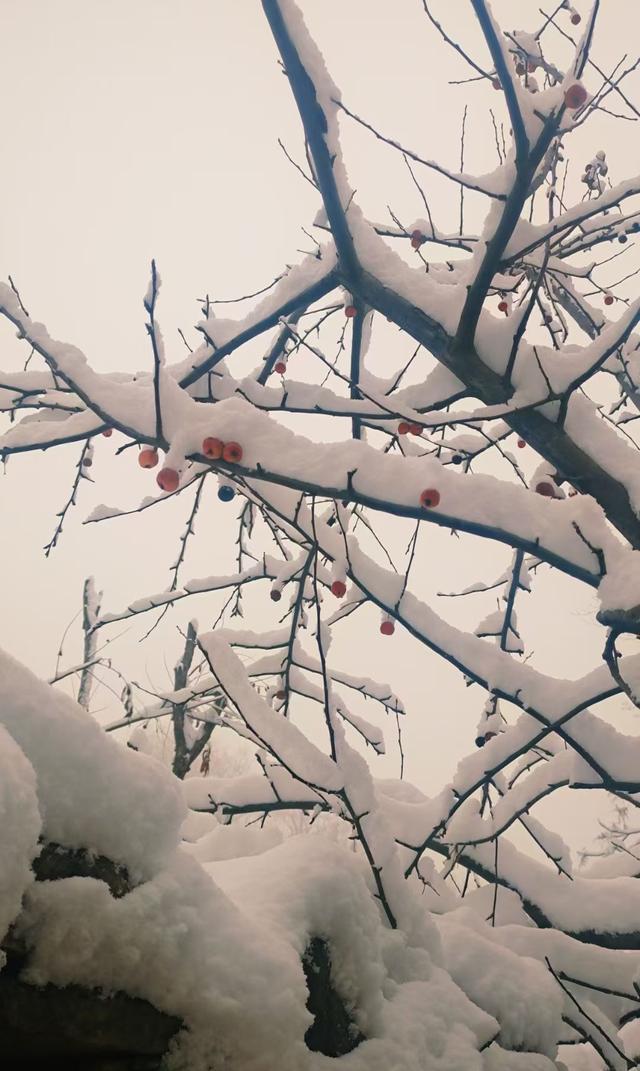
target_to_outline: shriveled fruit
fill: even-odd
[[[434,508],[439,504],[441,497],[439,491],[434,488],[430,488],[423,491],[420,496],[420,503],[423,508]]]
[[[156,478],[159,487],[166,492],[173,492],[179,487],[179,474],[175,469],[168,467],[164,467],[158,474]]]
[[[236,442],[229,442],[224,445],[222,456],[225,461],[236,464],[241,462],[243,455],[243,450],[241,445]]]
[[[208,437],[203,440],[202,447],[202,453],[207,457],[213,459],[220,459],[223,454],[224,444],[222,440],[214,437]]]
[[[581,83],[574,83],[565,90],[564,98],[565,104],[570,110],[575,110],[581,107],[587,101],[588,95],[586,90]]]
[[[154,468],[158,464],[159,458],[157,450],[153,449],[142,449],[138,455],[138,464],[142,467],[146,469]]]

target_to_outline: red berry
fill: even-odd
[[[236,442],[229,442],[224,445],[222,457],[225,461],[236,464],[241,462],[243,455],[243,448]]]
[[[544,497],[548,497],[555,498],[555,491],[552,484],[546,481],[542,481],[536,485],[535,490],[536,492]]]
[[[392,635],[395,630],[395,626],[393,620],[383,620],[380,626],[380,633],[384,635]]]
[[[574,12],[571,16],[571,23],[574,25],[578,25],[581,21],[581,17],[579,13],[578,12]]]
[[[154,468],[158,463],[159,458],[157,450],[149,448],[141,450],[138,456],[138,462],[140,466],[146,469]]]
[[[425,508],[434,508],[439,504],[441,496],[437,489],[430,488],[423,491],[420,496],[420,504]]]
[[[423,430],[422,426],[418,424],[410,424],[409,429],[410,433],[414,435],[421,435]]]
[[[399,423],[397,431],[399,435],[405,435],[409,433],[411,426],[408,422],[403,422]]]
[[[575,83],[569,86],[565,92],[564,97],[565,105],[571,110],[575,110],[582,106],[586,101],[588,97],[587,91],[581,83]]]
[[[206,437],[202,443],[202,452],[206,457],[217,460],[223,456],[224,444],[220,439],[213,437]]]
[[[271,600],[275,602],[279,602],[281,600],[282,594],[280,590],[275,588],[271,590],[270,595]]]
[[[418,229],[411,232],[411,245],[414,250],[418,250],[425,241],[425,237],[422,232]]]
[[[345,583],[341,580],[334,580],[331,586],[331,590],[333,595],[338,598],[342,598],[346,594],[347,588]]]
[[[523,63],[519,62],[516,65],[516,74],[520,76],[524,75],[526,70],[525,66]]]
[[[286,372],[286,363],[282,361],[277,361],[274,367],[275,372],[282,375]]]
[[[498,78],[494,78],[491,83],[494,89],[495,90],[499,90],[502,88],[500,80]]]
[[[518,439],[517,444],[518,448],[523,449],[521,448],[525,448],[526,444],[525,440],[521,439]]]
[[[614,302],[614,298],[611,294],[607,294],[604,298],[604,304],[608,306],[612,305]]]
[[[112,436],[113,432],[113,428],[107,428],[102,431],[102,435],[107,438]]]
[[[82,459],[82,466],[87,468],[92,466],[93,462],[91,457],[89,456],[88,456]]]
[[[351,318],[355,317],[357,313],[357,309],[353,304],[345,305],[345,315],[347,318]]]
[[[509,309],[508,302],[505,300],[501,300],[498,305],[498,310],[505,313],[508,313],[508,307]]]
[[[163,468],[156,477],[158,485],[164,492],[173,492],[179,487],[179,475],[177,471],[171,468]]]
[[[285,700],[286,696],[286,692],[282,689],[281,689],[275,693],[275,697],[276,699],[281,701]]]

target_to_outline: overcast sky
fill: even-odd
[[[299,122],[258,0],[4,0],[0,66],[3,94],[4,161],[0,202],[0,277],[12,275],[31,314],[56,337],[78,344],[98,370],[132,370],[150,366],[142,300],[154,256],[164,281],[159,312],[171,361],[185,355],[178,327],[195,343],[200,296],[233,297],[262,287],[311,245],[300,228],[312,225],[318,197],[285,159],[276,139],[302,160]],[[96,485],[84,484],[59,546],[47,561],[42,553],[71,485],[78,446],[11,459],[0,486],[1,644],[45,677],[53,672],[60,635],[79,607],[83,578],[94,573],[110,610],[165,586],[186,509],[184,503],[84,529],[81,523],[96,503],[132,507],[149,489],[149,478],[138,469],[130,452],[115,460],[116,438],[99,442],[93,470]],[[347,105],[417,151],[457,167],[462,111],[468,105],[466,169],[485,173],[497,164],[489,106],[504,120],[502,97],[486,85],[448,86],[447,80],[467,77],[466,65],[439,43],[417,0],[303,0],[302,6]],[[372,611],[343,627],[334,657],[355,672],[376,672],[398,690],[409,706],[408,777],[432,792],[469,747],[483,700],[479,689],[467,690],[456,672],[400,635],[390,644],[378,637],[378,618]],[[594,596],[566,578],[544,576],[534,599],[521,607],[520,624],[538,667],[561,676],[576,677],[596,663],[603,637],[592,621]],[[387,205],[408,221],[423,211],[399,158],[350,125],[344,126],[345,156],[359,203],[373,217],[386,219]],[[425,592],[493,578],[508,561],[508,551],[467,537],[458,542],[438,530],[427,535],[433,548],[418,584]],[[638,125],[596,118],[570,145],[575,175],[598,148],[606,148],[613,182],[638,169]],[[137,642],[144,629],[135,625],[113,647],[126,673],[161,689],[177,652],[175,625],[184,625],[189,611],[180,609],[144,651]],[[185,578],[233,569],[230,512],[212,501],[205,504]],[[640,9],[634,0],[604,0],[593,57],[608,71],[640,41]],[[433,9],[484,63],[485,57],[468,0],[433,0]],[[442,179],[427,179],[434,214],[442,228],[457,226],[458,194]],[[538,2],[495,0],[494,10],[511,30],[538,26]],[[605,800],[583,802],[566,804],[577,842],[583,842]],[[483,608],[439,601],[437,608],[455,622],[476,622]],[[18,367],[24,353],[3,325],[3,367]],[[561,38],[550,28],[544,44],[560,64],[566,56]],[[617,725],[638,731],[634,713],[610,704]],[[391,745],[380,770],[395,775],[398,758]],[[479,224],[479,206],[472,196],[467,199],[468,225]],[[203,600],[189,609],[205,625],[212,613]],[[73,629],[62,662],[80,657]],[[99,706],[115,709],[115,701],[105,690],[97,698]],[[640,79],[633,75],[627,91],[640,99]],[[261,602],[250,596],[246,608],[262,615]],[[589,5],[575,1],[584,16]]]

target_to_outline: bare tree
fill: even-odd
[[[562,1043],[590,1043],[611,1068],[634,1066],[616,1038],[619,1027],[638,1013],[637,985],[615,986],[594,966],[581,975],[547,951],[544,935],[553,932],[598,950],[640,951],[640,893],[632,876],[608,888],[600,879],[572,875],[568,845],[530,813],[537,803],[560,789],[607,791],[629,808],[640,806],[640,744],[608,724],[606,702],[621,694],[638,704],[640,609],[640,467],[635,429],[640,409],[640,299],[628,301],[622,285],[635,269],[611,283],[611,261],[632,251],[640,223],[640,175],[610,181],[605,150],[596,148],[587,166],[570,167],[571,135],[596,113],[635,122],[639,114],[623,83],[633,65],[604,74],[594,57],[598,1],[584,19],[565,2],[538,18],[534,32],[501,31],[484,0],[470,0],[485,43],[483,56],[470,56],[423,1],[425,18],[471,73],[469,91],[490,83],[506,106],[507,122],[494,124],[498,166],[481,177],[465,170],[463,125],[460,170],[452,170],[378,129],[344,102],[291,0],[264,0],[262,5],[303,126],[306,166],[299,168],[321,198],[314,250],[274,280],[253,310],[237,320],[218,319],[213,301],[204,299],[200,346],[169,364],[156,317],[160,278],[154,263],[145,303],[153,364],[147,377],[97,373],[76,347],[54,341],[28,314],[13,284],[0,287],[0,310],[43,366],[1,376],[0,401],[13,422],[0,440],[3,457],[71,442],[82,443],[81,469],[96,436],[118,434],[145,468],[156,468],[159,494],[139,507],[158,509],[173,495],[188,501],[186,526],[168,590],[139,598],[120,613],[95,612],[86,635],[96,638],[113,623],[173,607],[204,593],[224,593],[226,601],[212,628],[189,626],[171,690],[109,726],[114,731],[159,716],[173,719],[176,775],[183,778],[220,724],[256,745],[256,776],[207,781],[208,809],[226,816],[332,812],[344,819],[363,854],[387,926],[410,932],[414,887],[449,887],[459,901],[478,886],[493,890],[487,918],[494,927],[507,889],[541,939],[530,946],[566,998]],[[389,687],[332,665],[331,645],[340,640],[340,622],[369,604],[377,608],[384,637],[401,628],[423,648],[447,660],[478,690],[479,728],[451,784],[423,803],[391,797],[362,756],[384,750],[383,730],[359,714],[351,696],[367,697],[399,732],[405,707]],[[598,621],[608,630],[601,663],[576,682],[550,677],[528,656],[516,613],[540,572],[551,569],[599,595]],[[453,627],[417,593],[426,530],[432,525],[500,544],[506,551],[501,575],[454,594],[498,600],[472,634]],[[367,220],[350,185],[340,143],[340,123],[356,123],[389,147],[409,174],[421,216],[408,203],[383,222]],[[180,573],[205,487],[217,481],[220,503],[238,502],[237,571],[185,582]],[[258,585],[283,612],[273,629],[237,628],[247,585]],[[460,203],[457,231],[442,229],[430,209],[428,182],[434,172],[449,179]],[[262,361],[250,376],[234,377],[232,357],[246,344],[267,334]],[[304,702],[313,704],[325,727],[325,749],[303,733],[291,715]],[[397,328],[384,377],[373,373],[369,360],[386,320]],[[485,198],[485,220],[477,230],[465,227],[465,193]],[[338,443],[312,437],[314,420],[325,417],[345,433]],[[404,561],[397,565],[389,548],[397,533],[410,534]],[[532,475],[526,478],[517,459],[525,448],[537,456]],[[532,854],[516,848],[508,835],[517,827],[528,837]],[[88,519],[102,524],[123,511],[100,509]],[[294,432],[279,416],[303,419]],[[295,378],[303,362],[313,382]],[[95,655],[87,646],[84,673]]]

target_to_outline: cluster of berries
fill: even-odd
[[[240,444],[236,442],[225,442],[213,437],[208,437],[203,440],[202,447],[202,453],[208,458],[215,460],[222,460],[234,464],[239,464],[243,456],[243,450]],[[157,475],[156,479],[159,487],[164,491],[170,493],[178,489],[180,482],[180,476],[178,471],[170,467],[163,467]],[[138,462],[141,467],[147,469],[155,468],[159,462],[159,455],[156,448],[145,448],[138,453]],[[221,484],[218,493],[219,498],[224,501],[230,501],[236,493],[230,484]],[[102,433],[108,436],[112,433],[112,429],[107,429]]]

